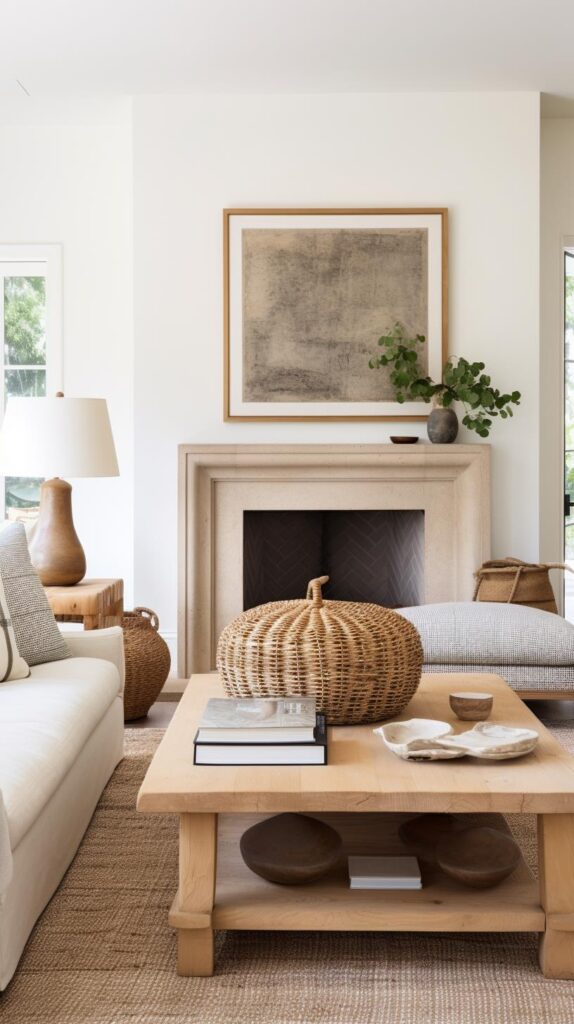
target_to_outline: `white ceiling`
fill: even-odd
[[[534,90],[556,95],[574,95],[574,0],[0,0],[0,96],[24,95],[18,83],[32,96],[98,94],[179,93],[199,91],[282,92],[465,90]]]

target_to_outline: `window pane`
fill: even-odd
[[[565,362],[565,392],[564,396],[565,400],[565,448],[568,450],[574,450],[574,362]]]
[[[44,277],[11,276],[4,279],[4,340],[5,362],[12,365],[45,364],[46,358],[46,290]]]
[[[39,507],[41,478],[7,477],[5,481],[5,494],[6,516],[11,519],[26,519],[26,510],[35,510]]]
[[[574,523],[568,521],[565,530],[565,560],[569,562],[574,562]],[[570,575],[568,572],[564,575]]]
[[[569,494],[574,505],[574,451],[567,451],[565,454],[565,492]],[[574,512],[572,518],[574,521]]]
[[[46,393],[46,371],[43,369],[11,369],[5,371],[5,392],[6,398],[13,397],[44,397]]]

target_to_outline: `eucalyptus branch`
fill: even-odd
[[[485,366],[484,362],[470,362],[464,358],[452,357],[444,364],[441,383],[435,383],[430,376],[424,376],[419,361],[419,353],[426,340],[424,335],[417,334],[412,339],[406,335],[402,324],[396,322],[391,330],[377,341],[384,349],[383,353],[369,359],[369,367],[373,369],[387,366],[392,367],[389,375],[398,402],[422,400],[427,403],[436,398],[442,407],[449,408],[456,400],[463,404],[465,412],[462,421],[465,426],[482,437],[488,437],[494,418],[499,416],[505,420],[513,415],[512,405],[520,405],[521,392],[502,393],[492,385],[491,377],[484,373]]]

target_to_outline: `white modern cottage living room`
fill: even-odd
[[[574,177],[573,7],[564,0],[289,0],[22,0],[3,6],[0,52],[0,629],[0,1019],[3,1024],[476,1024],[574,1024]]]

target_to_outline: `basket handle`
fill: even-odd
[[[515,594],[516,594],[523,570],[524,566],[517,566],[516,572],[514,580],[512,585],[511,590],[507,603],[511,604],[514,600]]]
[[[528,563],[512,558],[489,561],[485,562],[474,574],[475,578],[485,575],[489,576],[495,573],[508,573],[510,569],[539,570],[559,569],[566,571],[574,572],[574,568],[566,563],[562,562]]]
[[[312,579],[308,584],[306,597],[307,601],[312,599],[313,603],[313,607],[321,607],[323,603],[321,587],[329,581],[329,576],[320,576],[322,577]]]
[[[141,606],[134,607],[134,614],[138,615],[143,618],[149,621],[154,630],[159,631],[159,619],[156,613],[151,609]]]

